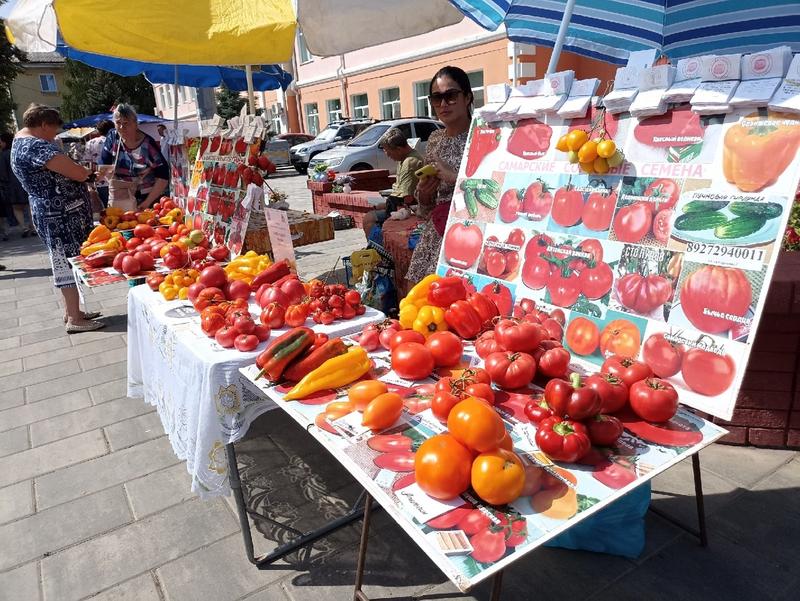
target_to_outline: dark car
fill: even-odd
[[[300,133],[294,133],[290,132],[277,135],[276,138],[288,141],[290,147],[313,140],[315,136],[310,134]]]

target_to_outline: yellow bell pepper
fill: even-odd
[[[445,331],[449,329],[445,320],[445,309],[430,305],[426,305],[419,309],[412,325],[412,329],[422,334],[427,338],[432,334],[438,331]]]
[[[430,274],[417,283],[400,302],[399,308],[402,309],[409,304],[412,304],[419,308],[427,305],[427,297],[429,288],[432,283],[441,278],[436,274]]]
[[[347,353],[328,359],[322,365],[305,376],[285,395],[285,400],[292,400],[301,399],[321,390],[334,389],[347,385],[356,380],[369,371],[371,364],[369,357],[365,349],[359,346],[354,346],[349,349]]]
[[[110,206],[105,209],[105,214],[108,215],[119,217],[120,216],[124,213],[123,209],[119,207]]]
[[[116,228],[119,223],[119,217],[115,215],[109,214],[102,218],[103,223],[108,229],[112,229]]]
[[[107,240],[90,244],[80,250],[80,255],[84,257],[98,251],[121,251],[122,247],[121,238],[117,237],[112,237]]]
[[[415,320],[419,312],[419,308],[413,304],[408,304],[399,310],[399,320],[403,329],[412,329]]]
[[[108,240],[111,236],[111,231],[106,225],[100,224],[93,228],[87,237],[87,241],[91,244]]]

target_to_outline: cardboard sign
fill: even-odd
[[[273,259],[279,261],[286,258],[292,266],[296,265],[296,259],[286,211],[274,209],[266,208],[264,210],[272,249]]]

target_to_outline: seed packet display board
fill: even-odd
[[[199,152],[193,168],[187,208],[192,217],[192,227],[203,230],[214,245],[226,243],[233,257],[241,253],[250,214],[250,206],[245,201],[248,183],[243,175],[247,167],[246,161],[252,145],[248,144],[240,137],[231,139],[217,135],[201,138]]]
[[[476,289],[490,292],[504,307],[528,298],[547,308],[561,307],[567,315],[563,341],[584,368],[599,370],[605,358],[613,354],[638,357],[677,388],[682,403],[725,419],[731,418],[800,176],[800,117],[766,110],[743,110],[724,116],[700,116],[681,105],[663,115],[639,120],[628,115],[613,116],[593,107],[587,118],[569,121],[554,117],[497,123],[473,120],[445,234],[437,273],[465,275]],[[591,138],[610,137],[624,153],[626,162],[604,174],[585,174],[555,146],[561,136],[575,129],[585,129]]]

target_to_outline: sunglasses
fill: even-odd
[[[431,93],[429,96],[430,105],[438,106],[444,101],[448,105],[455,104],[461,94],[464,92],[460,90],[451,89],[441,93]]]

